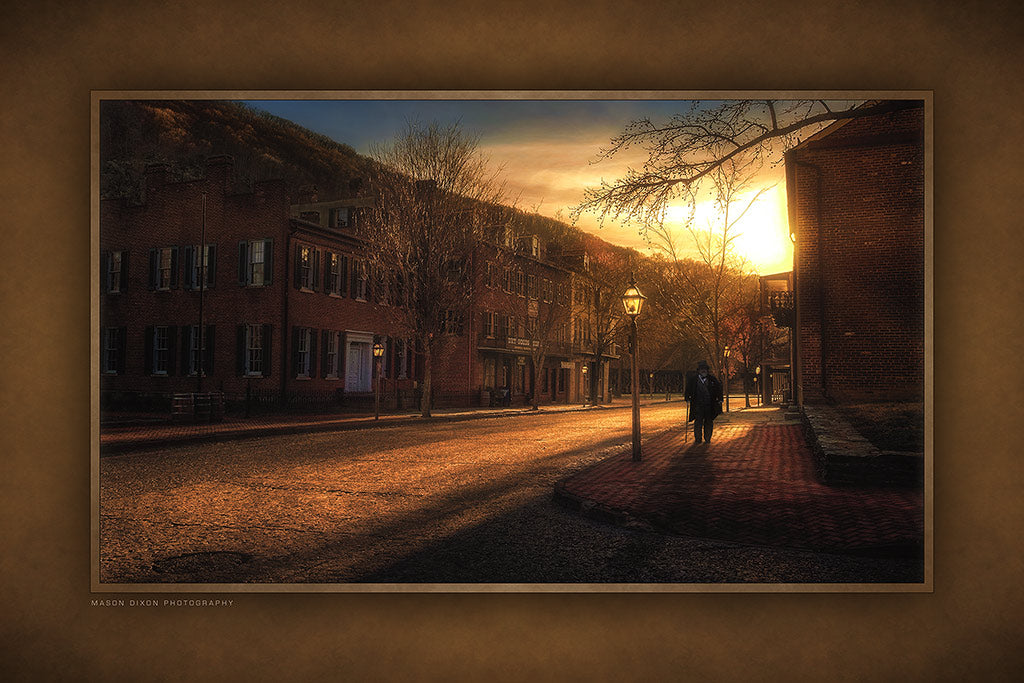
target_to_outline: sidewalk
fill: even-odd
[[[389,427],[433,421],[455,422],[476,419],[549,414],[554,413],[631,408],[632,403],[629,397],[613,399],[610,403],[598,405],[564,404],[543,405],[536,411],[528,406],[496,408],[441,409],[432,411],[432,418],[423,419],[418,412],[384,413],[376,421],[372,413],[352,413],[323,415],[271,414],[248,418],[226,417],[222,423],[179,423],[147,421],[138,416],[128,424],[100,424],[100,454],[105,455],[189,443],[212,442],[275,435]],[[666,403],[665,395],[641,396],[640,405]],[[682,402],[681,396],[677,393],[671,397],[670,402]]]
[[[924,538],[924,495],[921,489],[884,487],[830,487],[820,482],[815,471],[815,460],[799,420],[788,419],[784,409],[768,406],[731,412],[718,419],[711,444],[695,445],[691,430],[673,429],[644,440],[642,462],[633,462],[629,451],[613,456],[556,484],[555,495],[560,501],[594,518],[619,524],[642,523],[686,536],[752,545],[779,546],[821,552],[921,557]]]

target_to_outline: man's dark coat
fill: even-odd
[[[690,420],[699,419],[713,419],[723,412],[721,405],[723,399],[722,386],[718,379],[709,373],[703,386],[697,374],[688,375],[684,398],[690,402]]]

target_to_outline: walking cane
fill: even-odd
[[[686,422],[684,426],[684,444],[688,442],[688,434],[690,430],[689,426],[690,416],[690,401],[688,400],[686,401],[687,407],[687,417]]]

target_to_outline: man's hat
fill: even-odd
[[[697,363],[697,369],[704,368],[709,368],[709,366],[707,362],[703,360],[702,360]]]

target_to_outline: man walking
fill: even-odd
[[[714,376],[710,374],[707,362],[702,360],[697,365],[697,374],[688,376],[684,397],[689,403],[690,418],[694,423],[695,443],[709,443],[712,436],[714,419],[722,412],[721,405],[723,398],[721,383]]]

